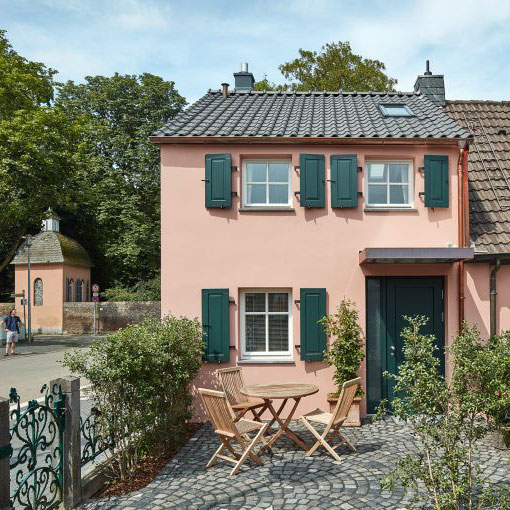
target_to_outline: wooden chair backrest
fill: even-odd
[[[234,424],[235,417],[223,392],[200,388],[199,387],[198,391],[206,409],[210,420],[215,430],[219,432],[225,432],[236,435],[237,434],[237,430]]]
[[[222,385],[222,387],[230,404],[233,405],[243,402],[249,401],[248,397],[243,395],[240,391],[244,384],[241,367],[232,367],[228,368],[220,369],[216,371]]]
[[[335,425],[339,422],[343,422],[346,418],[353,401],[356,395],[357,390],[361,383],[361,378],[359,377],[348,381],[343,384],[341,393],[338,399],[338,401],[333,413],[330,425]]]

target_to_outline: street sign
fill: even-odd
[[[93,283],[92,288],[93,293],[98,293],[100,289],[99,285],[98,284],[94,284]]]
[[[24,292],[20,292],[22,293],[16,293],[15,292],[14,297],[24,297]]]
[[[28,299],[24,298],[22,299],[21,300],[21,305],[27,305],[28,303]]]
[[[97,293],[93,293],[92,300],[92,302],[99,302],[99,294]]]

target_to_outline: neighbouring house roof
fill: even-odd
[[[464,139],[469,137],[469,133],[437,106],[421,94],[400,92],[388,93],[362,92],[358,93],[336,92],[264,92],[260,91],[240,92],[232,91],[225,98],[220,91],[209,91],[206,95],[179,114],[165,126],[154,133],[153,137],[165,137],[190,140],[194,137],[223,138],[245,137],[256,138],[391,138]],[[407,117],[385,117],[378,106],[385,104],[405,104],[415,115]]]
[[[475,254],[496,254],[501,253],[510,254],[510,101],[489,101],[448,101],[445,107],[447,113],[472,133],[474,138],[469,147],[468,166],[470,213],[470,235],[475,247]]]
[[[93,265],[85,249],[76,241],[58,232],[46,231],[40,233],[32,238],[32,245],[30,249],[31,263],[38,264],[61,263],[78,266],[92,267]],[[19,249],[11,264],[27,264],[27,251],[24,243]]]

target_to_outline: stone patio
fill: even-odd
[[[221,460],[206,471],[205,465],[219,444],[218,440],[209,425],[204,425],[179,452],[150,485],[140,491],[121,497],[90,500],[79,506],[81,510],[98,510],[119,509],[128,510],[149,509],[153,510],[174,509],[274,509],[308,510],[336,508],[344,509],[393,509],[408,508],[412,495],[405,496],[402,489],[392,493],[381,490],[379,483],[382,474],[388,471],[397,459],[414,448],[414,443],[406,428],[390,419],[374,424],[365,424],[362,428],[343,429],[358,450],[354,453],[341,446],[338,450],[343,462],[337,463],[320,448],[312,458],[305,458],[304,452],[286,437],[277,441],[271,452],[263,455],[264,465],[259,467],[248,461],[234,479],[229,476],[232,466]],[[509,481],[505,452],[486,447],[481,457],[483,468],[495,483]],[[313,444],[312,435],[295,421],[291,427],[309,444]]]

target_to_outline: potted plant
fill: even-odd
[[[336,404],[344,382],[356,378],[361,363],[364,358],[363,339],[362,330],[358,323],[359,315],[355,302],[344,298],[337,309],[335,314],[326,316],[319,321],[323,326],[327,336],[331,339],[329,351],[325,351],[325,363],[334,367],[333,379],[337,388],[336,392],[328,394],[328,401],[332,412]],[[349,412],[348,417],[343,426],[360,426],[360,404],[363,392],[360,388]]]

